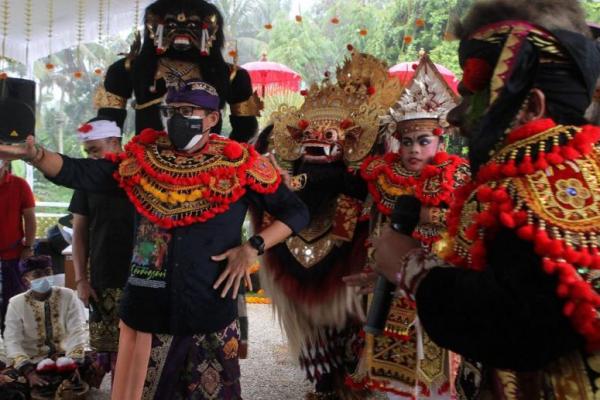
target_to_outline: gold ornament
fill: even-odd
[[[302,158],[302,141],[298,139],[308,128],[322,132],[329,130],[336,131],[343,148],[343,158],[348,165],[354,167],[370,153],[377,139],[378,133],[378,120],[380,115],[384,114],[399,96],[402,88],[398,79],[390,79],[386,63],[366,54],[353,53],[336,72],[337,82],[333,84],[328,77],[320,84],[313,84],[305,94],[304,104],[299,108],[283,105],[271,116],[274,124],[273,137],[273,147],[278,157],[286,163]]]

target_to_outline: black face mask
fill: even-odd
[[[170,139],[177,150],[185,150],[188,145],[196,135],[203,135],[203,118],[195,117],[185,117],[177,113],[167,120],[167,132]]]

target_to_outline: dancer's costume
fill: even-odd
[[[418,321],[414,302],[403,296],[394,299],[383,336],[366,335],[366,349],[358,371],[352,378],[355,384],[409,398],[451,398],[451,365],[448,352],[435,345],[422,330]],[[420,241],[426,251],[441,251],[446,243],[446,215],[456,189],[466,183],[469,173],[466,161],[460,157],[443,152],[438,152],[431,163],[418,172],[410,171],[403,166],[399,153],[389,152],[385,155],[369,157],[361,166],[362,177],[366,180],[373,203],[370,211],[372,223],[371,239],[377,237],[390,216],[399,196],[411,195],[418,199],[422,207],[429,208],[431,222],[418,224],[413,234],[414,238]],[[447,112],[457,104],[457,97],[427,55],[423,55],[411,80],[397,103],[381,121],[386,133],[400,140],[404,133],[423,131],[441,137],[447,126],[445,119]]]
[[[222,298],[213,285],[226,266],[228,260],[217,262],[210,257],[240,245],[242,226],[249,205],[265,210],[296,232],[302,229],[308,221],[306,206],[280,182],[280,175],[271,163],[256,153],[253,147],[213,134],[202,148],[192,153],[177,150],[166,133],[148,129],[128,142],[123,153],[112,157],[113,163],[107,160],[73,159],[63,156],[63,168],[52,180],[59,184],[81,190],[110,192],[122,187],[138,213],[130,273],[121,302],[119,315],[125,327],[121,327],[120,348],[127,348],[127,340],[134,342],[138,352],[148,351],[150,357],[143,394],[145,399],[186,398],[234,400],[240,398],[238,351],[237,299]],[[192,81],[172,96],[197,106],[210,109],[219,102],[215,91],[203,82]],[[114,390],[119,390],[119,361]],[[206,101],[212,107],[202,107]]]
[[[545,94],[556,118],[583,114],[591,99],[598,73],[596,66],[600,55],[594,43],[576,32],[550,31],[523,21],[505,21],[483,27],[461,42],[461,63],[464,67],[463,85],[476,96],[471,101],[487,101],[480,129],[471,133],[470,158],[475,175],[472,183],[461,190],[448,218],[450,234],[454,242],[450,263],[465,268],[443,268],[443,262],[412,251],[402,260],[406,273],[400,284],[408,288],[421,281],[416,294],[419,316],[426,330],[438,344],[460,353],[466,358],[458,380],[460,398],[535,399],[595,399],[599,396],[600,360],[599,276],[600,264],[600,155],[598,146],[600,128],[588,125],[562,125],[550,119],[535,120],[515,129],[509,128],[534,85]],[[566,87],[569,93],[556,94]]]
[[[128,56],[117,61],[108,68],[105,80],[96,95],[95,102],[99,115],[110,115],[122,128],[127,112],[127,101],[135,94],[135,129],[138,134],[145,128],[163,129],[159,111],[159,107],[169,87],[178,86],[184,81],[195,79],[206,81],[216,88],[221,99],[220,109],[228,102],[230,108],[231,138],[238,141],[246,142],[255,135],[258,125],[257,120],[262,104],[259,98],[253,93],[249,73],[236,65],[226,63],[222,54],[224,43],[224,22],[221,14],[215,5],[203,0],[158,0],[147,6],[145,14],[145,29],[143,41],[137,40]],[[213,131],[220,133],[220,125]]]
[[[388,77],[386,64],[369,55],[354,53],[337,72],[337,83],[327,79],[320,85],[313,85],[308,91],[303,105],[298,109],[284,106],[271,116],[274,124],[270,140],[272,148],[281,165],[292,175],[292,184],[300,198],[306,202],[311,213],[311,224],[297,235],[267,252],[265,267],[261,269],[261,282],[270,296],[286,334],[292,355],[298,358],[310,381],[315,382],[316,391],[307,398],[347,399],[363,396],[349,391],[344,386],[344,376],[356,361],[360,350],[359,328],[364,314],[359,296],[342,282],[342,277],[360,271],[365,261],[366,224],[359,220],[367,192],[365,184],[355,170],[363,159],[371,153],[378,138],[378,119],[397,98],[401,90],[400,83]]]

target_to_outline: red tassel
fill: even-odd
[[[540,153],[535,163],[535,168],[538,170],[544,170],[548,168],[549,166],[544,153]]]
[[[561,149],[561,153],[563,158],[567,160],[572,160],[578,158],[581,154],[574,148],[570,146],[563,146]]]
[[[589,249],[586,248],[581,250],[580,255],[579,264],[584,267],[589,267],[592,263],[593,260],[591,255]]]
[[[553,261],[547,258],[544,258],[542,262],[542,265],[545,272],[550,275],[555,273],[556,269],[556,263]]]
[[[490,228],[496,225],[496,220],[492,214],[491,213],[487,211],[483,211],[477,215],[475,219],[477,223],[478,223],[482,226]]]
[[[477,224],[472,224],[466,229],[465,234],[465,235],[467,238],[468,239],[473,241],[473,240],[477,239],[479,231]]]
[[[505,212],[501,212],[499,216],[499,218],[502,224],[508,228],[512,229],[515,228],[516,224],[514,218],[509,213]]]
[[[491,201],[494,192],[489,186],[485,185],[480,187],[477,191],[477,197],[478,201],[483,202],[487,202]]]
[[[535,227],[532,225],[526,225],[518,229],[517,233],[520,238],[527,241],[531,241],[534,239],[535,231]]]
[[[507,194],[505,190],[501,189],[498,189],[493,191],[493,200],[498,203],[503,203],[509,201],[510,199],[509,195]]]
[[[535,236],[536,253],[540,254],[545,254],[552,243],[546,231],[544,230],[538,230]]]
[[[564,253],[564,257],[566,261],[572,264],[579,264],[579,261],[581,258],[580,254],[574,249],[570,246],[566,246],[565,249]]]
[[[546,157],[549,163],[553,165],[557,165],[562,163],[564,160],[560,154],[560,149],[558,146],[554,146],[551,152],[552,153],[547,154]]]
[[[551,244],[549,248],[549,252],[552,257],[556,258],[560,258],[564,256],[565,248],[564,243],[557,239],[555,239],[551,241]]]
[[[557,287],[557,295],[561,298],[566,298],[569,294],[569,290],[570,292],[568,285],[560,283]]]
[[[570,317],[573,313],[575,309],[575,304],[572,302],[566,302],[563,308],[563,314],[568,317]]]
[[[518,175],[518,170],[516,166],[515,160],[510,160],[508,163],[503,166],[501,170],[504,175],[508,177],[514,177]]]
[[[519,172],[524,175],[529,175],[534,173],[535,169],[531,159],[531,155],[526,155],[519,166]]]

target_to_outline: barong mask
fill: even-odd
[[[512,128],[519,111],[524,108],[531,89],[538,88],[545,94],[548,115],[558,123],[579,125],[585,123],[583,115],[591,100],[599,72],[597,67],[600,63],[600,52],[596,43],[579,33],[563,30],[550,31],[525,21],[501,21],[478,29],[467,38],[461,41],[459,51],[460,64],[463,69],[462,87],[469,92],[470,98],[463,126],[469,137],[469,158],[473,174],[503,145],[506,135]]]
[[[273,145],[276,156],[285,163],[292,163],[298,160],[314,164],[329,164],[342,161],[349,167],[355,167],[371,152],[378,138],[378,118],[392,104],[402,90],[398,80],[388,78],[387,67],[384,63],[369,55],[354,52],[341,68],[336,69],[337,82],[333,83],[328,77],[319,85],[314,83],[307,92],[302,106],[298,109],[294,107],[283,106],[271,117],[274,123],[273,136]]]
[[[208,56],[214,44],[218,47],[223,43],[222,17],[215,6],[202,0],[187,2],[175,1],[168,4],[163,0],[159,0],[151,5],[148,9],[145,20],[148,37],[152,39],[158,55],[164,54],[171,49],[180,53],[192,51],[197,52],[202,56]]]

